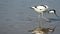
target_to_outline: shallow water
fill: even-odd
[[[34,11],[30,9],[29,8],[29,7],[37,5],[46,4],[49,6],[49,9],[56,9],[58,16],[60,16],[60,3],[59,5],[60,1],[60,0],[46,0],[48,1],[42,0],[43,1],[39,0],[0,0],[0,34],[32,34],[27,31],[31,29],[32,29],[38,26],[37,17],[38,15],[39,14]],[[59,24],[60,25],[59,21],[60,21],[59,17],[58,19],[54,14],[46,14],[45,17],[48,16],[46,17],[52,20],[52,24],[51,22],[50,24],[48,23],[44,23],[46,21],[43,19],[40,21],[44,20],[43,23],[44,24],[45,24],[44,27],[49,27],[53,27],[53,26],[58,24],[57,29],[56,27],[56,31],[52,34],[60,34],[59,30],[60,32],[60,28]],[[52,19],[52,18],[53,18],[54,19]],[[50,26],[50,25],[51,25],[52,26]],[[49,34],[50,34],[50,33],[49,32]]]

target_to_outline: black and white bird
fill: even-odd
[[[46,13],[48,10],[48,6],[46,5],[41,5],[37,6],[29,7],[39,13],[38,19],[39,18],[41,17],[40,14],[41,16],[42,14],[42,18],[47,20],[48,22],[52,22],[48,19],[43,17],[45,16],[43,16],[44,14],[42,13]]]
[[[60,17],[56,14],[56,10],[54,9],[50,9],[48,12],[48,13],[53,14],[54,14],[58,17]]]
[[[47,11],[48,7],[47,5],[39,5],[41,6],[37,6],[29,7],[34,10],[40,14],[42,14],[42,19],[43,17],[43,13],[45,13]],[[40,16],[40,15],[39,14],[39,16]]]
[[[42,18],[46,19],[48,22],[52,22],[48,19],[46,18],[44,18],[43,13],[47,13],[54,14],[58,17],[60,17],[56,14],[56,10],[54,9],[49,9],[51,10],[47,9],[50,8],[46,5],[38,5],[40,6],[35,6],[31,7],[29,7],[37,12],[42,15]],[[37,17],[41,17],[40,15]]]

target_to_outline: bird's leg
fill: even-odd
[[[38,21],[39,27],[41,27],[40,20],[41,16],[40,18],[40,13],[38,16]]]
[[[43,11],[42,13],[42,18],[44,18]]]
[[[45,16],[44,15],[42,11],[42,18],[47,20],[47,22],[52,22],[48,19],[43,17]]]
[[[38,17],[39,18],[41,18],[39,14]]]

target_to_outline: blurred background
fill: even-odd
[[[31,34],[31,33],[27,31],[30,30],[38,26],[37,18],[39,14],[33,10],[28,7],[30,7],[40,5],[44,4],[42,5],[47,4],[49,7],[49,9],[55,9],[57,13],[58,16],[60,16],[60,3],[59,5],[60,1],[60,0],[0,0],[0,34]],[[52,23],[45,23],[45,20],[44,19],[40,20],[43,22],[41,23],[45,25],[41,25],[45,27],[50,27],[51,28],[55,26],[56,25],[58,25],[54,33],[51,34],[59,34],[60,34],[60,19],[58,18],[53,14],[46,14],[43,16],[52,20]],[[50,34],[52,33],[48,33]]]

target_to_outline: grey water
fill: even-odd
[[[60,0],[0,0],[0,34],[33,34],[27,31],[30,30],[38,26],[37,18],[39,14],[33,10],[28,7],[30,7],[39,5],[46,4],[49,6],[49,9],[55,9],[57,13],[58,16],[60,16],[60,3],[59,5],[60,1]],[[53,21],[51,22],[53,23],[45,23],[45,20],[43,19],[41,20],[44,25],[44,27],[51,27],[49,28],[56,26],[54,25],[58,25],[54,33],[48,33],[51,34],[60,34],[60,18],[58,18],[53,14],[45,14],[44,17],[48,18]]]

